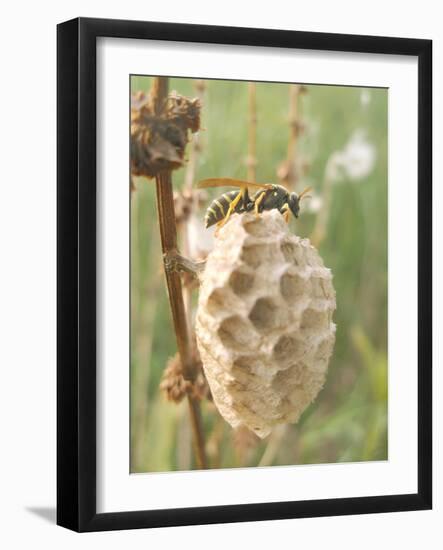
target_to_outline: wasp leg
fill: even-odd
[[[287,204],[284,204],[280,211],[284,218],[286,223],[288,224],[290,219],[290,213],[289,208]]]
[[[232,201],[229,206],[229,208],[226,215],[217,225],[217,230],[224,226],[233,212],[240,201],[247,193],[247,187],[243,188],[242,189]]]
[[[254,207],[254,211],[257,218],[259,215],[259,208],[260,204],[264,198],[266,194],[266,193],[264,190],[258,197],[255,201]]]
[[[216,224],[216,228],[214,234],[215,238],[216,236],[217,238],[220,228],[221,230],[222,224],[224,220],[222,220]]]

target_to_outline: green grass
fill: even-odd
[[[334,317],[337,327],[337,340],[325,387],[296,425],[287,427],[271,463],[275,465],[376,460],[387,459],[387,90],[371,88],[369,105],[362,106],[360,88],[310,85],[300,101],[300,110],[307,129],[299,138],[298,151],[310,166],[299,190],[310,184],[321,197],[326,163],[332,153],[343,148],[355,130],[362,129],[376,149],[376,161],[373,170],[360,181],[344,180],[333,185],[326,239],[321,243],[320,252],[326,265],[332,269],[337,296],[337,310]],[[142,178],[135,178],[137,189],[132,198],[131,454],[131,469],[135,472],[179,470],[194,468],[186,403],[178,405],[167,402],[158,388],[166,362],[175,352],[176,347],[161,266],[161,258],[156,217],[154,184]],[[247,84],[243,82],[208,81],[202,119],[202,152],[196,178],[222,176],[246,178],[247,130]],[[258,83],[257,88],[258,133],[257,138],[257,181],[276,181],[276,167],[285,158],[288,138],[288,85]],[[241,453],[234,447],[232,429],[222,419],[211,403],[203,402],[204,426],[212,465],[223,467],[257,466],[269,441],[260,442]],[[305,212],[291,228],[300,235],[310,237],[317,215]],[[170,88],[186,96],[196,96],[193,80],[171,79]],[[149,90],[151,79],[147,77],[132,77],[132,91]],[[183,169],[174,172],[174,187],[182,185],[184,173]]]

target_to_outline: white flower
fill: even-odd
[[[367,140],[366,134],[361,130],[356,130],[348,142],[342,150],[334,152],[328,160],[325,172],[326,178],[334,182],[346,179],[355,181],[360,180],[368,176],[374,168],[376,159],[376,153],[375,146]]]
[[[305,202],[303,206],[304,209],[308,212],[314,214],[320,211],[323,205],[323,199],[319,195],[313,194],[310,199]]]
[[[360,102],[363,109],[366,109],[370,103],[372,98],[371,97],[371,93],[369,89],[365,88],[364,87],[361,91],[360,96]]]

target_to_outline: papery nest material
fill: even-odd
[[[332,319],[336,304],[331,271],[325,267],[317,251],[307,240],[292,234],[280,213],[274,210],[265,212],[257,218],[252,214],[235,214],[219,232],[214,248],[207,258],[205,269],[202,274],[196,322],[197,342],[205,373],[216,405],[220,413],[233,428],[244,426],[262,438],[266,437],[276,425],[298,421],[301,414],[315,398],[323,386],[335,340],[335,326]]]
[[[139,92],[131,97],[131,174],[138,176],[144,176],[151,178],[164,171],[177,169],[183,165],[185,148],[189,140],[188,132],[197,132],[200,127],[200,116],[201,104],[199,99],[189,99],[172,92],[165,101],[159,114],[155,114],[150,94]]]

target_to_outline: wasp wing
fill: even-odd
[[[248,187],[264,189],[269,188],[273,185],[271,184],[263,184],[232,178],[210,178],[199,181],[197,185],[198,188],[205,188],[224,187],[228,186],[237,187]]]

